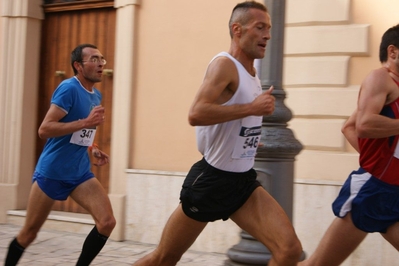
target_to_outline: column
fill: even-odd
[[[110,237],[114,240],[121,241],[125,239],[126,216],[126,179],[127,175],[126,170],[128,166],[130,151],[130,138],[132,110],[132,97],[134,88],[135,64],[135,57],[134,53],[135,49],[136,17],[137,6],[140,4],[138,0],[115,0],[114,7],[117,8],[116,25],[115,63],[114,80],[113,105],[112,130],[111,134],[112,138],[110,168],[110,181],[109,198],[110,198],[117,224]]]
[[[31,184],[30,180],[35,166],[35,156],[37,129],[37,107],[41,29],[41,22],[44,17],[41,0],[2,0],[0,10],[1,14],[0,47],[0,115],[0,162],[0,222],[6,222],[6,211],[10,209],[22,209],[26,207]]]

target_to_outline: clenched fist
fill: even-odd
[[[254,113],[254,115],[261,116],[266,115],[270,115],[274,112],[275,104],[275,97],[271,95],[272,92],[274,88],[272,85],[268,90],[264,92],[256,98],[255,99],[251,104],[252,104],[252,109]]]

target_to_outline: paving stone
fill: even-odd
[[[74,266],[79,255],[86,235],[82,234],[57,231],[55,230],[42,229],[39,233],[37,239],[27,248],[19,262],[18,266]],[[154,245],[129,241],[117,242],[119,241],[108,240],[107,243],[91,265],[96,266],[129,266],[142,257],[153,250],[156,246]],[[227,258],[225,254],[188,251],[183,256],[177,266],[222,266]],[[21,227],[17,225],[9,224],[0,224],[0,265],[4,262],[7,250],[9,244],[19,231]]]

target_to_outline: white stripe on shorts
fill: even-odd
[[[339,215],[340,217],[344,217],[351,209],[353,199],[355,198],[364,184],[369,180],[372,175],[370,173],[366,172],[362,174],[354,174],[351,176],[350,191],[351,195],[350,196],[342,206]]]

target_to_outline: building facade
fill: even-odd
[[[57,52],[43,51],[43,36],[52,36],[43,26],[51,16],[50,12],[71,12],[71,16],[93,9],[111,8],[115,14],[111,23],[89,24],[87,31],[105,31],[103,25],[112,25],[114,45],[110,50],[99,46],[106,58],[112,58],[109,79],[102,89],[106,91],[112,84],[112,110],[106,111],[110,116],[109,151],[111,160],[108,172],[107,188],[118,223],[111,237],[116,240],[132,240],[147,243],[157,243],[166,220],[179,202],[179,192],[184,177],[190,166],[202,157],[196,149],[195,131],[187,122],[188,109],[200,84],[209,60],[218,52],[227,50],[229,46],[228,21],[232,9],[239,1],[235,0],[215,1],[211,0],[191,1],[179,0],[175,1],[153,0],[78,1],[79,5],[59,3],[45,6],[41,0],[3,0],[0,9],[0,130],[0,222],[22,223],[28,197],[32,174],[37,157],[37,127],[40,122],[41,88],[46,56],[56,56]],[[294,114],[289,126],[304,148],[296,158],[295,166],[293,223],[306,253],[312,253],[333,218],[331,204],[350,171],[358,167],[358,156],[345,140],[339,129],[354,109],[361,81],[373,69],[379,67],[378,54],[379,41],[384,31],[397,23],[395,12],[399,7],[399,3],[386,0],[377,1],[369,0],[287,0],[285,33],[283,86],[287,96],[285,103]],[[224,253],[239,240],[240,230],[231,221],[219,222],[208,225],[191,249],[203,251]],[[382,265],[395,265],[396,251],[377,234],[368,237],[343,265],[374,265],[376,261]],[[93,222],[84,214],[56,211],[45,225],[76,231],[86,231]],[[67,35],[61,41],[76,46]],[[61,32],[73,24],[59,25]]]

